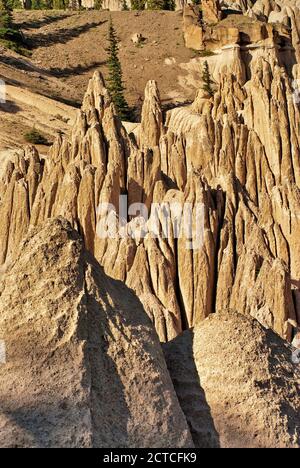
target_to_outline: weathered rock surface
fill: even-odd
[[[196,50],[200,50],[204,49],[203,38],[204,33],[202,28],[199,23],[199,8],[194,5],[185,5],[183,12],[183,30],[185,42],[186,47]]]
[[[32,147],[8,165],[1,182],[1,212],[0,260],[3,265],[14,257],[19,244],[31,225],[38,225],[50,217],[62,215],[83,235],[86,247],[103,266],[107,274],[124,282],[138,294],[162,341],[173,339],[183,330],[194,325],[215,311],[230,309],[255,317],[288,340],[292,339],[292,329],[287,319],[299,321],[300,311],[299,281],[300,273],[298,232],[299,226],[300,141],[297,126],[300,116],[288,73],[280,65],[276,56],[257,56],[247,70],[242,54],[235,54],[231,68],[219,70],[219,84],[213,99],[199,91],[193,106],[169,111],[164,123],[156,82],[149,82],[146,88],[141,125],[129,135],[117,117],[101,76],[96,73],[91,81],[70,139],[58,137],[47,160],[42,160]],[[202,206],[200,232],[202,236],[200,248],[188,248],[190,241],[186,232],[176,235],[171,231],[164,235],[165,213],[169,211],[172,230],[177,215],[171,214],[174,204],[184,207],[187,203],[194,213]],[[137,226],[140,202],[144,204],[150,218],[147,229],[155,214],[152,203],[165,204],[159,212],[156,236]],[[100,203],[111,204],[116,210],[110,214],[114,219],[114,238],[109,238],[101,232],[103,214],[96,210]],[[123,218],[123,231],[118,233],[119,197],[125,194],[133,211]]]
[[[36,226],[53,216],[63,216],[82,234],[86,247],[98,260],[108,275],[125,283],[135,291],[156,328],[161,341],[168,341],[214,312],[225,310],[233,310],[256,318],[289,341],[294,337],[289,320],[300,322],[300,246],[299,239],[300,217],[300,167],[299,104],[295,96],[295,83],[298,76],[298,8],[289,3],[287,11],[291,27],[287,28],[285,21],[274,24],[267,21],[272,11],[279,12],[285,7],[262,2],[263,17],[230,16],[217,24],[214,30],[225,26],[230,33],[231,22],[237,25],[239,43],[232,43],[209,57],[204,57],[215,80],[215,95],[211,97],[200,89],[192,105],[174,109],[163,115],[159,93],[155,81],[150,81],[146,87],[141,123],[130,132],[117,117],[100,74],[96,73],[91,80],[70,139],[59,136],[46,159],[41,158],[33,147],[9,162],[0,182],[0,264],[4,265],[12,259],[30,226]],[[196,248],[187,232],[175,233],[181,213],[171,211],[175,207],[190,206],[193,214],[201,207],[200,248]],[[110,229],[115,232],[112,239],[105,234],[106,213],[98,210],[99,204],[110,204]],[[120,195],[125,195],[132,211],[121,215]],[[166,212],[170,223],[170,231],[165,235]],[[163,204],[157,216],[153,203]],[[150,220],[145,222],[142,218],[144,207]],[[148,230],[155,220],[155,235]],[[251,11],[258,11],[258,1]]]
[[[5,341],[7,362],[0,365],[0,447],[193,447],[192,441],[186,421],[181,410],[168,372],[157,336],[140,302],[129,289],[120,282],[107,277],[97,262],[84,248],[81,238],[65,219],[58,218],[32,230],[22,243],[15,260],[8,268],[0,286],[0,339]]]
[[[69,139],[59,134],[47,157],[41,156],[34,147],[27,147],[23,153],[10,154],[0,178],[0,264],[3,275],[0,291],[0,336],[7,344],[8,363],[0,367],[0,446],[192,446],[189,431],[177,401],[153,326],[161,342],[170,341],[166,352],[172,377],[197,446],[299,446],[299,379],[291,362],[291,349],[283,339],[297,344],[300,319],[300,151],[299,62],[299,10],[293,1],[260,0],[253,5],[246,0],[235,5],[246,15],[231,15],[216,24],[204,19],[193,6],[184,17],[193,49],[200,37],[205,49],[211,47],[215,52],[201,55],[191,63],[198,75],[205,60],[214,80],[213,95],[200,87],[193,104],[163,112],[156,81],[147,83],[140,124],[121,123],[99,72],[92,77]],[[218,2],[207,1],[211,16],[219,14]],[[188,207],[192,222],[183,210]],[[61,216],[66,220],[46,221]],[[251,319],[256,318],[268,331]]]
[[[171,342],[164,345],[166,359],[180,403],[189,423],[196,447],[249,448],[300,448],[299,412],[300,400],[299,394],[300,372],[291,362],[292,348],[271,331],[266,330],[256,322],[239,314],[226,313],[212,315],[192,330],[187,331]]]
[[[286,6],[283,4],[281,13],[275,13],[273,9],[268,9],[268,15],[264,14],[265,10],[265,4],[260,2],[256,2],[254,7],[248,9],[244,16],[236,13],[226,14],[221,10],[219,3],[203,2],[201,7],[193,5],[186,5],[183,11],[183,29],[186,46],[190,48],[204,52],[209,56],[213,51],[216,52],[223,48],[235,45],[240,45],[245,52],[250,53],[255,49],[261,49],[265,48],[274,49],[274,53],[281,56],[281,60],[287,64],[294,65],[294,59],[295,49],[297,52],[299,35],[298,31],[299,23],[295,17],[297,9],[290,8],[286,10]],[[293,28],[289,28],[291,23],[293,23]],[[278,10],[281,9],[276,3]]]

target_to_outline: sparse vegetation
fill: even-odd
[[[0,28],[0,43],[7,48],[12,50],[22,55],[26,56],[30,56],[31,54],[30,50],[26,48],[22,34],[20,32],[13,29]]]
[[[65,10],[69,4],[70,3],[65,0],[53,0],[52,2],[54,11],[55,10]]]
[[[175,0],[148,0],[147,5],[147,9],[152,10],[169,10],[174,11],[175,9],[176,3],[175,5]]]
[[[197,51],[197,54],[201,57],[207,57],[214,56],[215,54],[214,52],[208,49],[205,50]]]
[[[214,94],[213,86],[214,82],[211,78],[208,62],[206,61],[205,60],[202,75],[203,86],[202,89],[206,92],[212,97]]]
[[[202,57],[200,58],[210,57],[215,55],[215,52],[214,52],[209,49],[202,50],[190,49],[193,51],[194,57]]]
[[[0,0],[0,28],[3,29],[12,29],[13,25],[12,12],[12,6],[9,0]]]
[[[146,0],[132,0],[131,5],[131,9],[134,10],[144,10],[146,5]]]
[[[13,16],[15,26],[24,32],[24,38],[34,62],[34,67],[42,68],[39,73],[30,66],[31,60],[23,62],[21,57],[17,57],[7,50],[3,52],[13,64],[16,64],[16,69],[9,75],[11,68],[4,65],[0,67],[4,77],[8,75],[10,80],[19,80],[21,74],[22,82],[28,84],[30,79],[30,88],[35,91],[41,89],[48,97],[79,108],[86,88],[87,79],[98,69],[102,72],[106,80],[108,76],[106,47],[108,46],[107,39],[108,22],[111,15],[120,41],[119,57],[121,62],[125,89],[124,95],[133,113],[133,120],[137,120],[140,116],[145,83],[150,79],[157,78],[163,98],[167,102],[173,99],[167,95],[169,80],[174,80],[176,92],[182,90],[175,77],[182,71],[175,63],[172,69],[173,77],[163,73],[160,60],[155,56],[175,57],[177,64],[191,60],[191,51],[185,48],[182,38],[181,18],[177,14],[158,12],[141,13],[131,12],[124,13],[125,17],[119,12],[98,12],[92,11],[81,13],[37,10],[33,11],[17,10]],[[139,47],[132,41],[133,33],[143,34],[145,42]],[[191,99],[195,91],[194,84],[192,87],[186,86],[183,91],[184,99]],[[130,22],[130,32],[124,28],[124,18]],[[19,137],[23,142],[25,130],[21,130]],[[148,31],[149,18],[153,23],[153,28]],[[162,28],[161,24],[167,16],[166,26]],[[55,80],[48,80],[48,72],[53,76]],[[95,48],[95,41],[102,46]],[[19,71],[24,68],[24,73]],[[43,69],[49,70],[44,73]]]
[[[6,47],[24,55],[27,55],[28,51],[25,50],[23,36],[19,30],[14,26],[12,14],[13,4],[8,0],[0,0],[0,43]]]
[[[34,128],[28,132],[24,134],[24,139],[25,137],[26,142],[36,145],[48,145],[48,141],[46,137],[36,129]]]
[[[109,44],[106,50],[108,55],[108,59],[107,64],[109,71],[109,75],[107,80],[108,90],[115,106],[117,112],[119,116],[122,120],[132,120],[132,113],[125,98],[124,94],[125,88],[123,84],[122,77],[122,70],[121,63],[119,57],[119,45],[118,47],[119,41],[116,31],[113,24],[112,19],[110,19],[108,35],[108,42]]]

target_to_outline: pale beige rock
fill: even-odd
[[[265,329],[253,320],[234,313],[213,314],[200,324],[164,346],[166,359],[180,403],[189,423],[196,447],[223,448],[295,448],[300,447],[299,416],[299,370],[291,363],[292,347],[272,332]]]
[[[157,336],[138,299],[121,283],[106,276],[103,270],[91,255],[86,252],[79,236],[63,218],[57,218],[32,231],[21,245],[16,261],[10,265],[0,286],[0,338],[5,341],[7,361],[0,364],[0,446],[6,447],[193,447],[188,427],[179,405],[166,366]]]
[[[208,24],[212,24],[216,23],[220,20],[221,16],[221,10],[219,0],[202,0],[201,4],[201,8],[203,17],[203,21]]]
[[[285,337],[291,338],[291,330],[285,322],[300,316],[299,267],[299,136],[296,130],[300,112],[293,99],[288,74],[280,66],[276,55],[260,55],[252,61],[250,78],[241,50],[237,48],[230,67],[219,67],[219,81],[214,97],[210,98],[200,89],[193,105],[169,111],[164,123],[156,82],[149,82],[146,88],[141,124],[135,136],[129,136],[116,116],[101,77],[97,72],[90,83],[69,142],[59,136],[43,165],[36,154],[20,158],[7,168],[1,183],[3,220],[1,242],[2,264],[11,256],[30,224],[37,225],[49,217],[63,215],[83,234],[87,248],[94,253],[108,274],[127,283],[139,295],[146,311],[155,324],[161,341],[172,339],[184,329],[194,325],[215,311],[232,308],[241,313],[253,315]],[[172,231],[169,238],[147,236],[144,240],[137,205],[121,228],[131,236],[125,239],[119,234],[119,196],[126,193],[129,204],[144,203],[151,218],[151,202],[165,203],[168,211],[171,203],[203,204],[204,241],[201,250],[188,250],[186,236],[176,240]],[[112,214],[114,238],[101,238],[97,229],[103,220],[96,210],[100,203],[108,203],[115,208]],[[265,273],[253,280],[251,291],[247,287],[247,272],[252,273],[253,258],[258,258]],[[10,213],[16,203],[22,207],[16,224]],[[272,291],[273,276],[267,277],[268,267],[278,279],[278,291]],[[160,214],[159,229],[165,224]]]
[[[203,38],[204,32],[202,28],[199,23],[199,14],[200,14],[198,6],[189,5],[185,5],[183,12],[183,30],[185,43],[186,47],[196,50],[203,50],[204,48]]]
[[[139,138],[139,143],[141,148],[146,147],[152,148],[158,145],[161,137],[163,133],[163,123],[161,105],[159,93],[156,81],[149,81],[146,86],[145,91],[145,97],[143,106],[142,111],[140,131]]]

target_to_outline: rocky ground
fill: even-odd
[[[144,447],[193,447],[192,441],[187,424],[177,400],[156,334],[139,301],[130,290],[119,282],[107,277],[100,266],[84,249],[82,240],[66,221],[59,219],[46,224],[43,229],[33,231],[21,247],[18,261],[10,267],[1,286],[0,335],[5,338],[8,361],[6,366],[0,366],[1,379],[0,388],[0,447],[6,447]],[[20,294],[24,297],[22,304],[17,298]],[[35,322],[34,331],[30,326]]]

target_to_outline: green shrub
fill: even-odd
[[[133,119],[132,113],[126,100],[125,95],[125,89],[122,77],[123,76],[122,71],[121,63],[119,57],[119,39],[111,18],[110,19],[108,34],[108,46],[106,49],[108,56],[107,64],[109,72],[107,79],[107,88],[115,107],[120,119],[124,120],[129,121]]]
[[[122,0],[122,11],[128,11],[129,9],[128,5],[126,0]]]
[[[22,45],[24,41],[23,38],[22,34],[21,32],[10,28],[6,28],[0,27],[0,39],[4,39],[6,40],[15,42],[17,44]]]
[[[0,28],[0,44],[1,44],[5,47],[25,56],[30,56],[31,52],[26,48],[23,37],[22,33],[16,30],[8,28]]]
[[[131,3],[131,9],[134,10],[145,10],[146,0],[132,0]]]
[[[25,133],[24,137],[27,142],[32,144],[39,145],[48,145],[48,141],[44,135],[34,128],[29,131],[30,132]]]
[[[209,94],[210,98],[214,96],[214,88],[213,90],[214,81],[212,80],[209,68],[209,65],[207,61],[205,61],[204,64],[202,73],[202,77],[203,85],[202,89]]]
[[[198,51],[198,55],[201,57],[207,57],[214,56],[215,54],[214,52],[208,49],[206,50]]]

